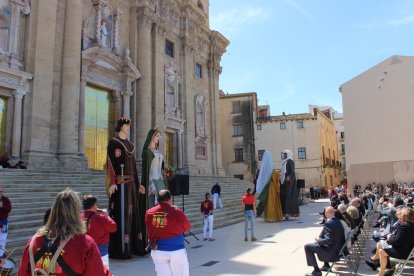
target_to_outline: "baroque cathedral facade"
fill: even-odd
[[[23,160],[32,169],[103,170],[106,162],[106,149],[108,141],[114,134],[115,122],[120,115],[132,117],[130,139],[136,146],[135,155],[140,169],[142,148],[149,130],[157,125],[163,133],[160,145],[165,155],[166,166],[191,175],[223,175],[219,118],[219,76],[221,72],[220,60],[229,42],[222,34],[209,28],[209,0],[0,0],[0,155],[8,153],[14,161]]]

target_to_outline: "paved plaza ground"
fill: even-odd
[[[266,223],[261,219],[257,219],[255,227],[257,242],[244,242],[244,222],[215,230],[214,233],[215,241],[198,241],[192,237],[187,238],[190,243],[187,247],[188,257],[190,265],[190,275],[218,275],[222,276],[237,275],[295,275],[302,275],[313,270],[307,266],[303,245],[314,240],[314,236],[318,236],[322,228],[319,224],[321,217],[318,212],[328,205],[328,200],[320,200],[301,207],[301,218],[274,223]],[[144,275],[155,275],[154,266],[150,257],[144,258],[140,257],[129,261],[119,261],[111,260],[110,265],[115,276]],[[364,264],[360,264],[358,275],[377,275]],[[200,234],[196,236],[201,238]]]

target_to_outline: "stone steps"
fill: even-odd
[[[106,208],[108,201],[104,187],[105,179],[104,173],[92,171],[84,172],[71,172],[16,170],[10,170],[2,169],[0,173],[1,183],[6,191],[6,195],[11,199],[13,208],[9,218],[9,231],[7,249],[16,249],[12,259],[18,261],[22,251],[28,240],[42,225],[44,213],[51,205],[56,194],[64,189],[69,187],[82,194],[92,194],[98,197],[101,208]],[[215,210],[214,229],[242,221],[244,219],[241,209],[241,198],[249,183],[231,177],[197,176],[190,176],[190,195],[184,196],[185,204],[185,212],[192,225],[191,231],[195,234],[201,233],[203,225],[202,215],[199,209],[205,193],[210,191],[214,183],[219,182],[222,188],[222,200],[225,208]],[[182,196],[174,197],[174,204],[182,209]]]

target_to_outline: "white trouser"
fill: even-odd
[[[8,231],[7,232],[8,225],[4,225],[2,229],[0,231],[0,257],[3,256],[4,252],[3,248],[4,249],[6,249],[6,243],[7,239]]]
[[[203,236],[203,238],[206,238],[207,234],[207,226],[209,226],[209,238],[212,238],[213,236],[213,225],[214,219],[213,215],[210,215],[206,218],[204,218]]]
[[[179,249],[181,250],[169,251],[151,250],[151,256],[153,261],[155,265],[155,270],[158,276],[189,276],[189,265],[187,257],[186,249]]]
[[[216,202],[218,199],[220,206],[220,208],[223,208],[223,206],[221,198],[219,194],[218,193],[214,193],[213,202],[213,206],[215,210],[216,208]]]
[[[109,255],[107,254],[103,256],[101,256],[102,261],[104,266],[109,270]]]

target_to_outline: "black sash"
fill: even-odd
[[[44,253],[49,252],[50,252],[53,256],[56,251],[58,247],[59,243],[59,241],[51,243],[50,244],[50,240],[49,240],[44,237],[44,239],[42,243],[42,247],[38,250],[34,256],[34,261],[36,264],[39,260],[44,254]],[[65,273],[69,275],[70,276],[81,276],[81,274],[78,274],[74,272],[71,268],[66,262],[61,255],[57,258],[57,263],[61,266]],[[31,269],[30,266],[30,262],[28,265],[28,271],[32,270]]]

